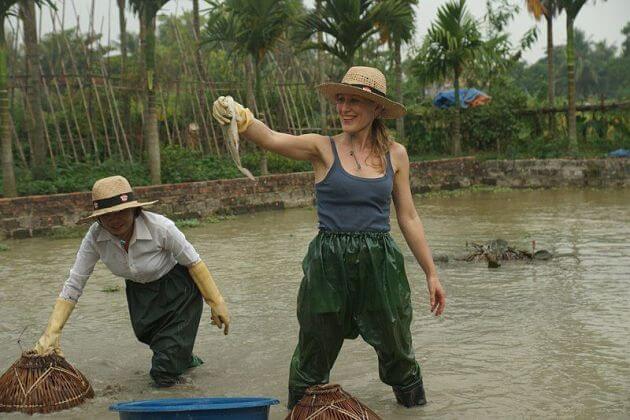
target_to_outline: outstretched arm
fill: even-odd
[[[86,283],[93,270],[95,265],[100,256],[94,246],[92,229],[90,230],[83,239],[74,264],[59,296],[56,301],[45,330],[33,349],[40,355],[48,354],[53,352],[59,355],[63,356],[60,342],[62,330],[70,316],[78,300],[82,293]]]
[[[315,160],[321,160],[322,152],[320,148],[322,144],[327,144],[321,141],[322,136],[317,134],[306,134],[298,136],[279,132],[272,130],[263,123],[255,118],[249,109],[245,108],[237,102],[231,102],[231,97],[220,97],[213,103],[213,116],[219,123],[224,125],[229,124],[232,117],[232,112],[228,104],[233,103],[234,109],[237,116],[237,124],[239,133],[262,148],[295,160],[307,160],[312,162]]]
[[[247,139],[252,141],[262,148],[276,153],[294,160],[306,160],[308,161],[321,160],[321,152],[319,148],[322,144],[328,144],[321,141],[322,136],[318,134],[313,134],[293,135],[272,130],[259,120],[255,120],[243,134]]]
[[[396,143],[391,150],[392,157],[396,164],[396,173],[394,179],[393,197],[398,223],[408,245],[425,274],[429,292],[431,312],[438,316],[443,313],[446,303],[446,294],[440,282],[425,235],[423,225],[413,202],[409,181],[409,161],[407,153],[403,146]]]

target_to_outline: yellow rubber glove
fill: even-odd
[[[211,315],[212,323],[220,329],[224,327],[224,334],[227,335],[229,330],[230,318],[228,310],[223,298],[218,289],[205,263],[201,261],[188,268],[190,274],[201,293],[204,299],[211,309]]]
[[[63,356],[60,346],[60,339],[62,330],[64,326],[75,306],[75,302],[70,301],[59,298],[58,297],[44,333],[37,342],[34,349],[39,355],[49,354],[53,352],[60,356]]]
[[[244,108],[241,104],[233,100],[232,96],[220,96],[213,104],[213,109],[212,113],[214,117],[220,124],[225,125],[229,124],[233,115],[232,108],[236,114],[238,132],[243,133],[254,121],[254,117],[252,113],[248,108]]]

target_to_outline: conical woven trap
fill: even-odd
[[[308,388],[304,396],[293,408],[285,420],[382,420],[379,416],[357,399],[353,397],[342,389],[340,385],[334,384],[326,384],[324,385],[318,385]]]
[[[0,378],[0,412],[21,411],[29,414],[54,412],[79,405],[87,398],[92,398],[94,394],[93,389],[84,375],[66,361],[63,357],[53,354],[41,356],[32,351],[26,351]]]

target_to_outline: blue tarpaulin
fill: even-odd
[[[487,102],[491,98],[483,92],[473,88],[467,89],[459,89],[461,108],[466,108],[470,105],[471,106],[479,105]],[[439,108],[444,109],[451,107],[455,105],[455,94],[454,90],[449,90],[440,92],[433,98],[433,105]],[[479,99],[487,99],[485,100],[478,101]]]
[[[624,149],[618,149],[616,150],[608,153],[609,158],[610,157],[630,157],[630,150]]]

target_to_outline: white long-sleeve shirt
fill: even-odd
[[[97,223],[93,224],[84,237],[71,270],[68,278],[65,282],[59,297],[66,300],[77,301],[81,295],[86,283],[99,259],[103,262],[114,275],[141,283],[147,283],[159,279],[166,274],[178,263],[185,266],[189,266],[199,261],[200,257],[194,248],[171,220],[161,215],[143,210],[135,220],[133,233],[129,242],[128,251],[125,250],[119,239],[111,234]]]

